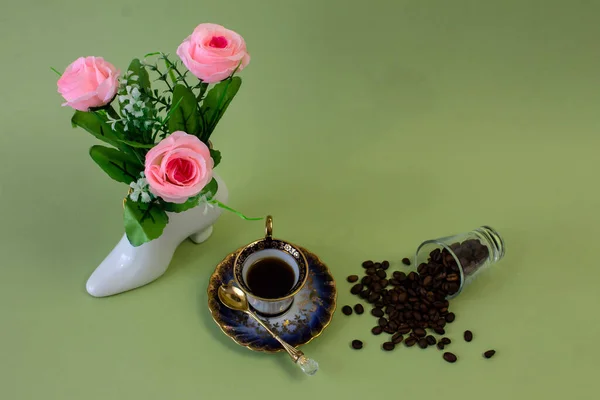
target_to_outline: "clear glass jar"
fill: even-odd
[[[423,264],[435,262],[450,266],[458,265],[459,281],[446,283],[450,286],[451,293],[448,298],[453,298],[459,295],[466,286],[470,284],[479,272],[487,268],[501,260],[505,253],[504,241],[498,232],[489,226],[482,226],[472,231],[432,240],[425,241],[418,247],[415,258],[415,265],[419,268]]]

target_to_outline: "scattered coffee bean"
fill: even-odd
[[[467,342],[471,342],[473,338],[473,333],[470,331],[468,330],[464,332],[464,340]]]
[[[398,333],[399,333],[404,335],[409,333],[412,329],[410,326],[401,326],[400,328],[399,326]]]
[[[395,346],[396,345],[392,342],[385,342],[382,347],[383,347],[383,349],[387,351],[391,351],[394,350]]]
[[[368,299],[368,298],[370,294],[370,290],[367,289],[360,292],[360,297],[364,299]]]
[[[411,264],[410,259],[408,258],[403,258],[402,261],[403,264],[407,266],[410,266]]]
[[[426,336],[426,331],[424,329],[420,328],[415,328],[417,329],[413,329],[413,331],[414,335],[420,338]]]
[[[443,335],[445,334],[445,330],[442,328],[435,328],[434,331],[436,334]]]
[[[365,268],[365,269],[370,267],[373,266],[373,261],[367,260],[369,261],[365,261],[362,263],[362,267]]]
[[[439,341],[445,345],[449,345],[451,342],[450,338],[444,337]]]
[[[387,326],[388,322],[388,320],[386,318],[382,317],[383,318],[379,318],[378,322],[379,326],[381,326],[383,328]]]
[[[388,269],[390,265],[389,261],[383,261],[381,264],[381,268],[385,270],[387,270]]]
[[[394,334],[395,330],[391,328],[389,324],[387,326],[383,328],[383,331],[386,333],[390,334]]]
[[[354,312],[359,315],[363,314],[364,312],[364,308],[362,304],[356,304],[354,307]]]
[[[404,341],[405,345],[405,346],[410,347],[414,346],[417,342],[418,340],[414,337],[410,336],[412,337],[410,337]]]
[[[384,316],[384,313],[382,309],[380,308],[373,308],[371,312],[372,315],[378,318],[380,318]]]
[[[398,344],[402,342],[403,338],[402,334],[398,333],[397,333],[393,335],[391,339],[394,344]]]
[[[453,353],[447,352],[443,354],[443,356],[444,360],[450,363],[453,363],[457,361],[457,357]]]
[[[373,275],[377,272],[376,271],[375,267],[369,267],[368,269],[367,267],[366,273],[369,275]]]
[[[368,302],[373,303],[377,302],[379,299],[381,294],[373,292],[375,293],[371,293],[368,298]]]
[[[433,335],[428,335],[426,338],[427,341],[429,345],[435,345],[437,341],[436,341],[435,337],[431,336]]]
[[[347,277],[347,281],[351,283],[357,282],[359,278],[358,275],[351,275]]]
[[[343,314],[347,315],[347,316],[351,315],[353,311],[351,307],[347,305],[346,305],[342,307],[342,310]]]
[[[444,350],[445,345],[443,344],[445,343],[439,342],[437,344],[437,348],[440,350]]]
[[[383,328],[380,326],[376,326],[371,329],[372,334],[376,335],[380,335],[383,331]]]
[[[449,312],[446,316],[445,318],[448,323],[452,323],[455,319],[455,314],[451,312]]]
[[[489,350],[487,351],[483,354],[486,359],[492,358],[495,355],[496,351],[494,350]]]
[[[419,338],[418,344],[420,348],[425,349],[428,347],[428,342],[425,338],[421,338],[420,340]]]
[[[366,286],[369,286],[372,282],[372,278],[369,276],[365,276],[361,279],[361,283]]]
[[[387,275],[385,271],[386,270],[381,269],[377,271],[376,274],[380,279],[383,279],[387,277]]]
[[[363,347],[363,342],[359,340],[353,340],[351,344],[353,349],[357,349],[356,350],[364,348]]]
[[[363,287],[363,285],[361,284],[355,284],[351,289],[351,293],[355,295],[360,293],[362,291]]]

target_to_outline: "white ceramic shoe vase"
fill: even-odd
[[[96,269],[87,281],[86,288],[88,293],[95,297],[106,297],[134,289],[154,281],[166,272],[175,251],[179,244],[189,237],[194,243],[201,243],[207,240],[212,234],[213,226],[223,210],[216,206],[207,208],[200,206],[180,213],[168,213],[169,221],[160,237],[138,247],[133,247],[125,235]],[[218,185],[216,197],[221,203],[228,203],[228,190],[224,182],[215,174]]]

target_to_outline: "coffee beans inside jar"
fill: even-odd
[[[372,335],[391,334],[382,341],[381,348],[387,351],[394,351],[402,341],[407,348],[418,344],[421,349],[432,347],[443,350],[450,345],[451,339],[441,336],[445,334],[445,325],[455,322],[456,316],[450,309],[449,297],[458,292],[461,286],[461,273],[454,257],[445,249],[434,249],[430,253],[427,261],[417,266],[417,271],[392,271],[389,261],[376,262],[367,260],[362,264],[364,276],[360,279],[347,279],[352,282],[361,281],[352,287],[351,292],[371,304],[372,308],[370,314],[377,320],[376,326],[371,329]],[[455,254],[461,254],[461,263],[465,265],[475,265],[487,256],[486,247],[477,241],[467,241],[463,243],[458,243],[452,247]],[[458,360],[455,354],[447,352],[442,357],[452,364]],[[441,337],[436,338],[434,333]]]

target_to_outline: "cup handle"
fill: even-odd
[[[273,219],[271,215],[268,215],[266,218],[265,231],[265,238],[270,239],[272,239],[273,225]]]

